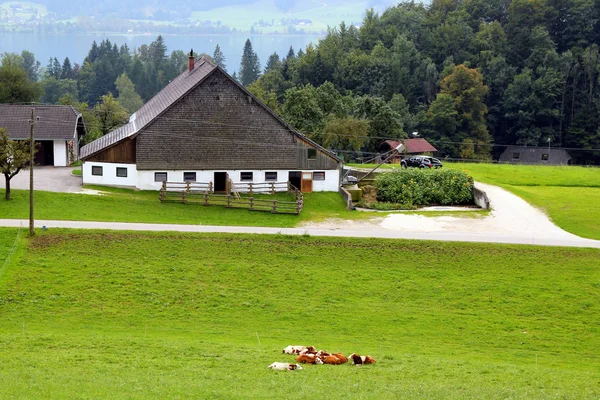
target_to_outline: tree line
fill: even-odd
[[[331,29],[319,43],[295,54],[291,51],[284,57],[272,54],[262,75],[248,87],[266,103],[280,110],[286,120],[324,145],[360,150],[375,151],[382,138],[401,138],[415,131],[433,142],[443,156],[484,159],[498,155],[498,148],[490,144],[541,146],[593,149],[600,149],[600,61],[598,45],[600,41],[600,2],[588,0],[435,0],[428,6],[407,0],[380,14],[368,10],[360,28],[343,24]],[[600,163],[600,152],[589,152],[585,162]]]
[[[489,159],[497,156],[503,145],[521,145],[589,149],[583,162],[600,164],[600,143],[600,57],[600,2],[589,0],[435,0],[429,5],[408,1],[389,8],[380,15],[369,9],[360,27],[341,24],[328,32],[317,44],[282,55],[272,54],[262,68],[250,40],[246,41],[239,69],[232,75],[293,126],[324,146],[354,158],[377,152],[382,140],[407,137],[415,132],[429,140],[440,150],[438,155],[466,159]],[[4,55],[0,69],[0,102],[42,101],[48,103],[72,104],[83,112],[92,139],[126,122],[127,117],[187,67],[187,54],[180,50],[169,53],[161,36],[151,43],[132,50],[106,40],[92,45],[82,65],[53,58],[44,69],[30,52]],[[218,45],[211,58],[226,69],[224,56]]]

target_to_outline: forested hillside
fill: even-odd
[[[280,106],[285,117],[300,129],[326,144],[337,148],[374,150],[380,139],[400,137],[415,131],[435,143],[444,155],[459,158],[486,158],[503,150],[490,144],[515,144],[594,149],[600,149],[600,98],[599,83],[600,2],[592,0],[434,0],[430,8],[413,2],[401,3],[380,15],[368,11],[360,29],[341,25],[331,30],[323,40],[296,56],[272,57],[265,73],[251,86],[252,90],[273,107]],[[598,153],[578,152],[585,162],[599,162]],[[360,137],[356,128],[362,121],[367,123],[366,137]]]
[[[242,60],[224,60],[218,45],[212,56],[256,95],[293,126],[348,160],[369,158],[376,155],[383,140],[410,136],[416,132],[439,148],[439,157],[486,160],[496,158],[509,144],[568,148],[575,163],[600,164],[600,2],[589,0],[436,0],[429,6],[413,2],[404,2],[379,14],[368,10],[361,27],[342,24],[334,28],[316,45],[259,60],[248,39]],[[36,102],[73,104],[86,113],[92,138],[111,130],[163,87],[187,65],[187,49],[168,52],[160,35],[154,42],[135,50],[106,41],[93,44],[82,65],[52,58],[44,69],[30,52],[4,55],[0,69],[0,102]],[[11,85],[24,90],[6,89]]]

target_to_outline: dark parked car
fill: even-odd
[[[442,163],[438,159],[428,156],[414,156],[403,159],[401,162],[401,166],[404,168],[410,167],[423,168],[442,168]]]

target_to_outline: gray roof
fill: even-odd
[[[571,157],[567,151],[563,149],[543,147],[523,146],[508,146],[506,150],[500,155],[499,160],[501,162],[531,164],[565,165],[570,164]]]
[[[190,90],[216,69],[215,65],[205,58],[202,58],[196,62],[193,71],[185,71],[174,79],[130,117],[129,122],[125,125],[82,147],[80,151],[80,158],[85,158],[112,145],[117,143],[122,140],[135,134],[161,114],[178,99]]]
[[[127,138],[137,134],[170,108],[177,101],[196,87],[215,71],[219,70],[233,83],[248,95],[294,135],[340,163],[342,161],[335,154],[327,150],[310,139],[292,128],[275,113],[258,99],[242,85],[229,76],[226,72],[207,59],[202,58],[196,62],[194,69],[190,72],[186,70],[171,82],[136,112],[131,117],[129,123],[111,132],[81,148],[80,153],[80,159],[84,159]]]
[[[0,128],[4,128],[7,134],[10,139],[25,139],[29,138],[30,132],[30,126],[31,110],[33,107],[36,120],[34,127],[34,138],[38,140],[70,140],[76,138],[76,130],[81,114],[75,110],[72,106],[64,105],[22,105],[0,104]]]

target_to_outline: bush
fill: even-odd
[[[472,192],[473,184],[473,179],[466,171],[430,169],[406,169],[378,175],[375,184],[378,201],[394,203],[412,206],[420,206],[437,204],[442,205],[449,205],[472,204],[473,200]]]

